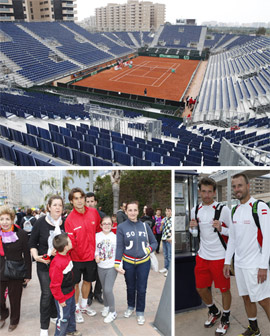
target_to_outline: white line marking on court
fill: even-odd
[[[132,74],[131,73],[141,68],[146,67],[146,66],[150,67],[152,66],[148,64],[152,62],[153,61],[145,61],[139,64],[133,69],[129,71],[126,71],[122,74],[117,75],[109,80],[111,81],[115,81],[121,83],[133,84],[138,85],[156,87],[160,87],[172,74],[173,73],[169,73],[167,77],[158,85],[153,85],[157,82],[162,79],[163,76],[173,69],[177,69],[181,64],[174,63],[168,64],[170,66],[159,78],[147,76],[144,76],[149,73],[153,70],[157,69],[160,67],[157,65],[153,66],[151,69],[142,75],[138,75]],[[143,83],[144,84],[139,83],[135,83],[130,81],[124,81],[119,79],[123,78],[127,76],[143,78],[147,78],[156,79],[151,85]]]
[[[112,81],[117,81],[122,78],[138,69],[148,65],[148,63],[151,61],[146,61],[140,64],[136,67],[135,67],[129,71],[125,71],[124,73],[121,73],[110,79]]]

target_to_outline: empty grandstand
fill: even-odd
[[[94,166],[112,165],[139,166],[194,166],[241,165],[270,165],[270,38],[228,34],[209,34],[206,26],[178,25],[164,25],[156,32],[116,32],[90,33],[73,22],[1,22],[0,30],[1,62],[0,156],[5,164],[34,166],[43,165],[69,165]],[[132,60],[136,65],[138,53],[154,57],[160,65],[154,67],[144,60],[146,67],[142,72],[136,72],[136,66],[130,66],[114,73],[124,82],[124,75],[129,72],[134,74],[133,83],[126,83],[124,91],[78,85],[81,80],[89,78],[98,78],[99,74],[114,70],[120,58],[122,63]],[[202,62],[206,64],[202,82],[193,97],[197,97],[194,108],[185,110],[190,114],[182,119],[183,103],[190,91]],[[178,98],[173,99],[150,92],[152,87],[158,87],[165,83],[172,84]],[[184,89],[180,88],[182,81],[177,82],[173,74],[187,69],[196,60],[197,64],[188,76]],[[137,85],[142,94],[134,93],[132,88]],[[148,89],[147,97],[142,93],[146,85]],[[190,63],[178,62],[183,59]]]

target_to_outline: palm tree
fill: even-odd
[[[47,187],[47,190],[49,187],[50,192],[46,194],[44,199],[46,203],[46,201],[50,198],[49,197],[53,195],[53,194],[60,195],[60,191],[57,191],[58,188],[58,190],[60,189],[60,185],[59,180],[54,177],[52,177],[48,179],[40,182],[40,189],[42,190]]]
[[[62,180],[63,193],[63,197],[64,203],[66,198],[65,195],[66,197],[66,192],[69,192],[70,191],[69,184],[70,182],[74,183],[74,180],[72,176],[64,176]]]
[[[93,175],[95,171],[93,170],[67,170],[67,173],[72,176],[78,176],[80,178],[87,178],[90,180],[87,183],[86,191],[93,191]]]
[[[113,213],[116,213],[119,208],[119,200],[120,188],[121,170],[112,170],[110,175],[111,179],[113,194]]]
[[[60,189],[60,181],[54,177],[49,178],[40,182],[40,188],[42,191],[44,187],[46,187],[50,189],[49,193],[47,195],[46,193],[45,199],[44,197],[45,203],[53,194],[59,195],[61,194]],[[63,199],[65,203],[65,193],[70,191],[69,184],[71,180],[73,184],[74,182],[74,181],[73,177],[69,176],[64,176],[62,180],[62,185],[63,195],[60,195],[64,198]]]

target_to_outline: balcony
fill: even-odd
[[[13,8],[4,8],[0,7],[0,13],[14,13],[14,12]]]
[[[0,0],[0,6],[1,4],[8,5],[13,5],[12,0]]]

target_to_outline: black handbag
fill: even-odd
[[[6,278],[13,279],[22,279],[22,280],[26,278],[26,267],[24,261],[19,261],[9,260],[5,259],[4,277]]]

